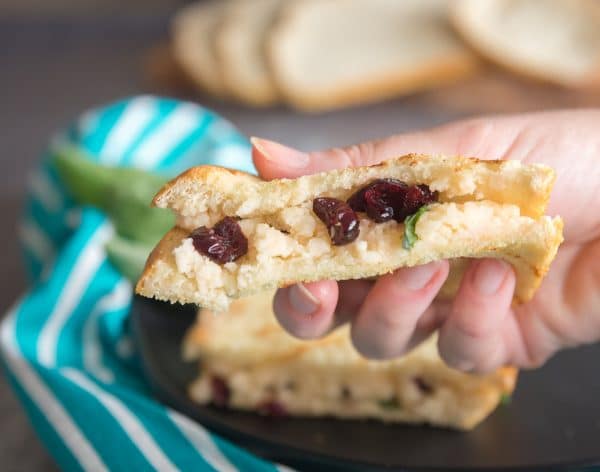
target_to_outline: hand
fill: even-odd
[[[366,357],[380,359],[401,356],[438,328],[440,354],[449,365],[465,371],[486,372],[507,364],[525,368],[539,366],[559,349],[600,340],[600,110],[569,111],[477,119],[455,123],[427,131],[399,135],[342,149],[303,153],[270,141],[254,139],[253,159],[261,176],[266,179],[293,177],[344,167],[369,165],[410,152],[473,156],[488,159],[515,159],[530,163],[543,163],[554,168],[558,177],[549,203],[548,214],[562,216],[565,223],[565,240],[547,276],[531,302],[512,308],[511,303],[516,279],[510,265],[500,260],[484,259],[472,262],[453,301],[444,303],[433,300],[448,274],[448,261],[440,261],[411,268],[402,268],[375,281],[359,280],[341,282],[329,281],[295,285],[278,291],[274,300],[274,310],[281,325],[293,335],[303,338],[321,337],[343,323],[350,322],[353,345]]]

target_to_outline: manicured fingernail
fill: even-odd
[[[294,311],[300,314],[309,315],[317,311],[320,305],[319,300],[301,283],[292,286],[289,290],[289,302]]]
[[[486,259],[478,262],[472,277],[473,286],[481,294],[487,296],[495,294],[500,288],[507,275],[510,266],[504,261],[496,259]]]
[[[410,290],[415,291],[422,289],[428,284],[437,272],[439,268],[439,264],[436,262],[432,262],[427,264],[408,268],[403,268],[396,273],[398,282]]]
[[[286,166],[284,167],[299,169],[307,167],[309,163],[309,156],[305,153],[272,141],[255,137],[251,137],[250,140],[253,146],[268,160],[279,166]]]

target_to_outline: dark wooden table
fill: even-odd
[[[167,11],[157,15],[134,16],[114,18],[57,21],[0,19],[0,55],[2,62],[0,77],[0,193],[0,209],[6,222],[1,255],[4,264],[0,289],[0,306],[4,311],[26,288],[26,282],[19,255],[16,231],[27,173],[33,166],[53,131],[66,124],[84,109],[133,94],[164,90],[143,73],[149,49],[166,37]],[[224,104],[202,101],[234,122],[246,134],[273,138],[307,150],[350,143],[443,122],[459,116],[485,111],[512,111],[562,105],[593,104],[576,96],[543,91],[528,85],[522,89],[509,80],[499,79],[495,72],[492,77],[442,91],[419,95],[382,104],[314,116],[297,114],[284,108],[260,111]],[[0,452],[2,470],[47,470],[55,467],[35,436],[3,378],[0,382]]]

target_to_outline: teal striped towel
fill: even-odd
[[[56,143],[71,143],[88,152],[91,158],[105,164],[140,167],[174,175],[191,166],[199,164],[215,164],[253,172],[249,143],[232,125],[215,114],[194,104],[147,96],[140,96],[85,113],[69,128],[54,139],[30,181],[25,211],[20,228],[20,236],[32,288],[15,303],[0,326],[2,356],[7,376],[39,436],[62,470],[167,471],[183,470],[256,471],[280,471],[288,468],[261,459],[208,431],[200,425],[154,400],[142,376],[139,360],[128,330],[127,318],[132,298],[132,285],[108,262],[104,246],[115,231],[106,215],[91,207],[77,207],[64,191],[50,161]]]

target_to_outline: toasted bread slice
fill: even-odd
[[[494,0],[458,0],[452,3],[451,14],[452,22],[457,30],[472,47],[488,59],[522,75],[566,86],[575,87],[600,83],[600,5],[593,0]]]
[[[279,95],[272,77],[267,67],[264,51],[264,42],[267,29],[275,19],[279,6],[287,0],[235,0],[227,7],[225,15],[217,31],[216,45],[218,58],[226,87],[232,97],[253,106],[267,106],[276,103]]]
[[[389,422],[406,422],[423,423],[466,430],[472,428],[492,412],[503,397],[513,392],[517,375],[516,369],[508,367],[481,376],[462,373],[446,366],[438,355],[435,335],[403,358],[391,361],[369,361],[361,357],[351,345],[348,327],[344,327],[319,340],[303,341],[291,337],[276,323],[271,307],[272,291],[233,302],[225,317],[204,310],[185,338],[184,355],[188,360],[199,359],[201,365],[199,378],[188,388],[191,398],[204,405],[213,401],[236,409],[306,416],[333,416],[343,418],[371,418]],[[215,380],[222,388],[214,392]]]
[[[447,0],[305,0],[293,3],[283,10],[280,19],[270,32],[268,44],[268,56],[275,79],[284,98],[293,106],[303,110],[316,111],[374,101],[404,94],[461,78],[477,70],[477,60],[455,35],[447,23],[446,10],[448,4]]]
[[[172,46],[173,56],[187,77],[204,91],[221,98],[226,95],[223,78],[216,56],[215,41],[216,30],[225,12],[226,2],[219,0],[210,0],[191,4],[181,9],[175,16],[171,25]]]
[[[156,206],[174,209],[179,227],[170,231],[152,253],[137,287],[139,294],[164,300],[194,303],[215,309],[224,309],[232,299],[296,282],[329,279],[343,280],[376,276],[390,272],[400,267],[417,265],[440,259],[498,257],[511,262],[517,275],[516,302],[529,300],[548,269],[562,239],[562,220],[543,215],[554,177],[553,170],[541,165],[525,165],[510,161],[484,161],[455,157],[409,155],[374,166],[339,170],[304,177],[266,182],[250,175],[214,167],[199,167],[188,171],[164,187],[155,198]],[[360,235],[351,243],[340,247],[332,244],[326,227],[312,211],[312,200],[320,195],[346,199],[365,184],[379,178],[397,178],[409,184],[425,184],[439,192],[439,201],[429,206],[415,224],[416,242],[409,250],[402,245],[406,226],[393,220],[378,225],[359,212]],[[248,252],[235,262],[219,265],[197,252],[188,236],[191,230],[199,226],[211,226],[225,216],[240,217],[239,224],[248,241]]]
[[[188,230],[205,223],[203,215],[219,219],[226,215],[230,216],[249,217],[273,213],[309,201],[324,194],[340,198],[347,196],[357,188],[379,178],[396,178],[408,184],[427,184],[431,189],[440,193],[440,201],[451,201],[458,202],[487,200],[503,204],[513,204],[519,207],[523,215],[535,217],[543,216],[555,178],[555,172],[550,168],[540,164],[525,165],[518,161],[494,160],[483,160],[458,156],[409,154],[384,161],[378,165],[340,169],[292,179],[278,179],[267,182],[250,174],[216,166],[199,166],[190,169],[165,185],[154,198],[153,203],[156,207],[172,209],[180,218],[177,225]]]

